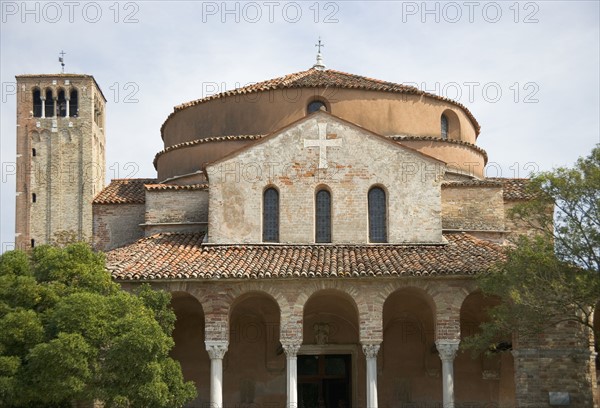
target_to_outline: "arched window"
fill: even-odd
[[[32,193],[32,203],[36,203],[37,199],[36,193]]]
[[[47,89],[45,93],[45,117],[50,118],[50,117],[54,117],[55,110],[54,109],[54,101],[51,89]]]
[[[34,148],[32,148],[32,156],[35,157],[36,157],[36,149]]]
[[[441,137],[443,140],[447,140],[448,138],[448,119],[446,115],[442,113],[441,118]]]
[[[70,93],[69,106],[69,116],[72,117],[77,117],[78,115],[78,92],[76,89],[72,89]]]
[[[321,108],[324,108],[324,110],[327,110],[326,104],[322,101],[318,100],[313,100],[315,101],[310,102],[307,107],[307,114],[311,114],[312,113],[321,110]]]
[[[36,117],[41,117],[42,115],[42,107],[41,92],[39,88],[35,88],[33,91],[33,116]]]
[[[68,101],[66,100],[65,91],[61,88],[58,93],[57,104],[57,116],[62,117],[66,117],[67,109],[67,105]]]
[[[375,243],[383,243],[387,242],[387,222],[386,193],[381,187],[374,187],[369,190],[368,195],[369,230],[369,241]]]
[[[331,243],[331,196],[330,192],[324,189],[322,189],[317,192],[316,197],[315,231],[316,232],[315,241],[318,243]]]
[[[265,190],[263,196],[263,242],[279,242],[279,193],[276,189],[271,187]]]

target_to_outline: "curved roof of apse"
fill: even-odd
[[[243,95],[279,89],[304,88],[331,88],[354,89],[416,95],[423,96],[451,103],[464,111],[474,126],[477,136],[480,132],[480,125],[470,111],[463,105],[451,99],[422,91],[415,87],[380,80],[330,69],[321,70],[313,67],[307,70],[252,84],[239,88],[181,104],[174,107],[174,111],[166,119],[161,128],[161,136],[166,124],[177,112],[209,101],[231,96]]]

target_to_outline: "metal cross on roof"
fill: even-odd
[[[322,44],[320,36],[318,42],[315,46],[318,47],[317,59],[316,64],[312,67],[318,70],[325,70],[325,67],[321,53],[321,47],[324,47],[324,44]]]
[[[58,59],[61,64],[62,69],[62,73],[64,73],[64,69],[65,65],[64,60],[64,55],[66,54],[65,52],[61,50],[59,59]]]
[[[316,47],[318,47],[318,53],[322,52],[321,51],[321,47],[324,47],[324,44],[322,44],[321,39],[319,36],[318,44],[315,44]]]

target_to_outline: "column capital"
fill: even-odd
[[[437,340],[436,343],[436,347],[439,353],[440,357],[442,361],[453,361],[458,350],[459,346],[460,340]]]
[[[301,341],[296,341],[298,342],[293,341],[295,342],[282,342],[282,346],[287,357],[289,358],[293,358],[297,357],[297,354],[301,346]]]
[[[205,341],[206,349],[211,359],[223,359],[224,356],[228,349],[228,341]]]
[[[379,350],[380,348],[380,344],[362,344],[362,348],[364,353],[367,358],[376,358]]]

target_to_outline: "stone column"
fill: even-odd
[[[65,117],[70,117],[70,98],[65,98],[66,104],[66,110]]]
[[[363,344],[363,351],[366,357],[366,367],[367,371],[366,375],[367,395],[367,408],[378,408],[377,383],[377,356],[380,346],[379,344]]]
[[[454,381],[453,362],[459,346],[459,340],[436,340],[436,345],[442,364],[443,397],[443,408],[454,408]]]
[[[41,118],[45,118],[45,99],[46,99],[45,97],[41,97]],[[40,92],[41,94],[41,91]]]
[[[223,358],[228,348],[228,341],[205,341],[207,351],[211,360],[211,371],[210,396],[211,408],[222,408],[223,404]]]
[[[297,354],[301,345],[301,342],[296,342],[294,343],[287,343],[283,344],[283,348],[286,354],[287,362],[286,366],[287,368],[287,408],[295,408],[298,406],[297,387]]]

